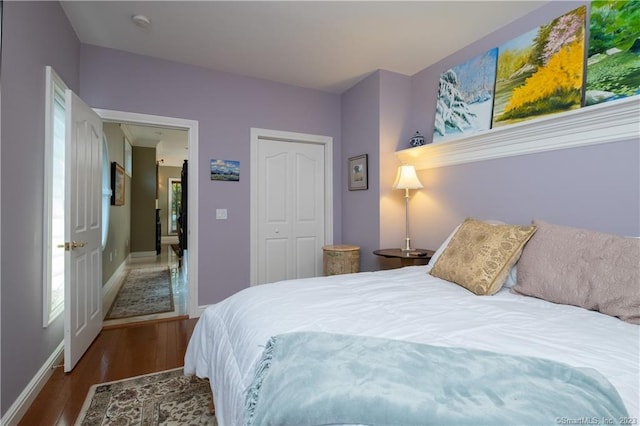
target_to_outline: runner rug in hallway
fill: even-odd
[[[174,305],[170,271],[167,266],[158,267],[135,269],[129,271],[105,319],[107,320],[154,314],[174,311]]]
[[[217,425],[215,416],[209,413],[210,389],[208,380],[184,376],[182,368],[107,383],[92,385],[76,422],[79,426],[109,425]]]

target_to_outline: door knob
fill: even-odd
[[[85,241],[80,242],[72,241],[71,243],[67,242],[66,243],[57,245],[58,248],[64,248],[66,252],[67,251],[72,250],[76,248],[83,247],[88,243]]]

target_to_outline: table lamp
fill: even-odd
[[[410,165],[401,165],[398,169],[397,175],[393,187],[395,189],[405,189],[405,197],[406,230],[405,247],[401,249],[403,252],[407,252],[411,251],[411,243],[409,231],[409,189],[417,189],[424,188],[417,176],[414,166]]]

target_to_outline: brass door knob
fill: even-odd
[[[85,241],[80,242],[72,241],[71,243],[67,242],[66,243],[57,245],[58,248],[64,248],[66,252],[67,251],[72,250],[76,248],[83,247],[88,243]]]

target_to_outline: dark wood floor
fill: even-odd
[[[81,410],[84,400],[91,385],[184,366],[184,357],[187,345],[197,320],[181,319],[177,320],[126,326],[102,331],[71,373],[65,374],[60,366],[54,373],[20,422],[19,425],[72,425]]]

